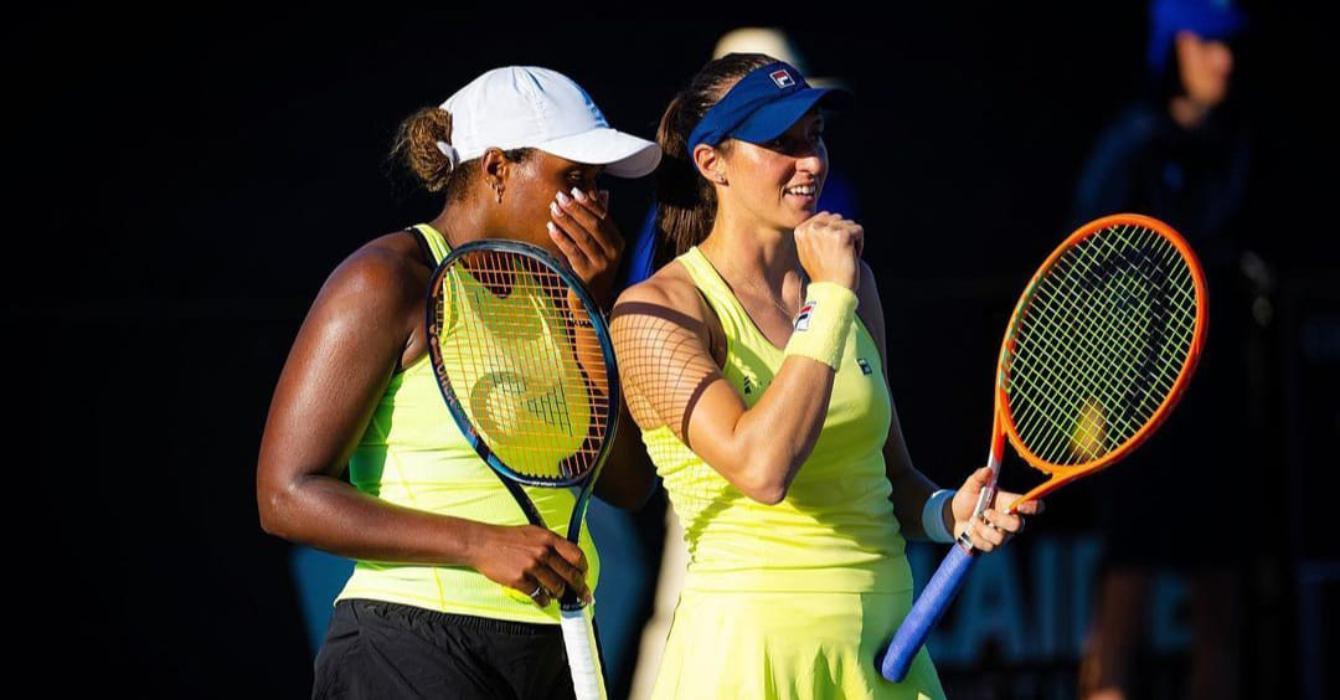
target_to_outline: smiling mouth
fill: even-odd
[[[815,207],[820,198],[814,193],[792,192],[792,190],[788,190],[783,195],[783,200],[790,200],[798,207],[803,207],[807,209]]]
[[[789,187],[784,189],[784,194],[805,197],[812,197],[817,193],[817,188],[814,184]]]

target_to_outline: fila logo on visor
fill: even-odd
[[[771,73],[770,76],[774,83],[780,88],[785,88],[795,85],[795,81],[785,69],[780,69]]]

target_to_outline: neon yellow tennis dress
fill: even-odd
[[[406,507],[501,525],[526,525],[526,517],[497,476],[468,444],[446,408],[427,353],[391,379],[350,462],[350,481],[360,491]],[[336,601],[347,598],[370,598],[422,607],[445,612],[532,623],[559,623],[557,602],[541,610],[522,592],[499,585],[470,567],[411,565],[359,560]],[[563,537],[576,498],[567,488],[525,488],[547,524]],[[599,574],[599,559],[587,528],[583,527],[579,543],[589,563],[588,584],[594,592]],[[444,237],[426,223],[415,226],[423,234],[439,263],[449,250]]]
[[[885,681],[875,667],[875,652],[889,638],[912,605],[913,583],[900,530],[892,509],[882,450],[891,423],[891,405],[877,346],[858,317],[851,326],[820,437],[780,505],[770,506],[749,499],[697,456],[664,425],[642,435],[683,527],[690,561],[652,697],[662,700],[670,698],[943,698],[943,691],[929,656],[923,647],[902,684]],[[723,374],[750,407],[760,399],[782,364],[785,355],[760,332],[708,260],[696,247],[678,257],[719,318],[729,345]]]

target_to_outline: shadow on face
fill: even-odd
[[[724,206],[746,211],[763,223],[783,229],[792,229],[817,213],[817,205],[828,170],[828,156],[823,137],[824,117],[816,106],[794,123],[787,131],[768,142],[759,144],[735,141],[725,158],[728,187],[718,187],[718,197]],[[812,191],[802,190],[808,186]]]
[[[562,254],[547,232],[546,224],[553,219],[550,207],[560,191],[571,198],[574,186],[593,197],[598,190],[598,179],[604,169],[604,165],[578,163],[537,149],[532,157],[519,164],[510,164],[504,182],[503,213],[507,237],[540,246],[562,259]]]

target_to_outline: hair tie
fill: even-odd
[[[460,162],[460,156],[458,151],[446,140],[438,140],[436,143],[437,149],[448,159],[448,172],[454,171]],[[454,121],[452,113],[444,107],[438,107],[445,115],[445,127],[444,139],[451,139],[454,126]]]
[[[435,142],[438,149],[447,159],[449,164],[448,171],[454,170],[460,162],[459,154],[455,148],[447,142],[439,140]]]

